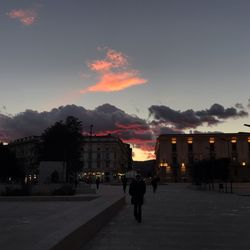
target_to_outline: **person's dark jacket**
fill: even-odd
[[[129,193],[132,197],[131,198],[131,203],[133,204],[137,204],[142,205],[144,201],[144,199],[143,198],[146,191],[146,185],[144,181],[142,180],[140,180],[138,181],[135,180],[130,184]]]

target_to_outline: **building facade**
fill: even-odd
[[[132,150],[129,144],[124,143],[117,137],[109,135],[105,136],[83,136],[82,139],[81,153],[82,171],[80,174],[83,179],[89,178],[93,181],[97,176],[106,181],[118,178],[118,175],[125,172],[131,168],[132,164]],[[39,166],[41,158],[41,149],[42,141],[40,136],[31,136],[29,137],[21,138],[11,142],[8,146],[15,154],[19,162],[24,168],[28,178],[32,178],[38,174],[39,174]]]
[[[30,137],[26,137],[18,139],[17,139],[11,142],[8,146],[11,151],[14,152],[17,159],[20,165],[24,168],[24,172],[26,173],[26,178],[30,180],[36,179],[39,171],[40,156],[40,152],[41,138],[38,136],[28,136]]]
[[[123,174],[127,171],[132,168],[132,150],[129,144],[124,143],[117,137],[110,135],[104,136],[83,136],[82,153],[82,157],[83,167],[82,178],[88,178],[93,180],[98,176],[104,181],[108,181],[118,179],[119,175]]]
[[[170,134],[160,135],[157,139],[155,150],[156,156],[156,166],[158,174],[167,181],[185,181],[190,180],[190,169],[193,163],[206,159],[211,159],[229,158],[231,161],[231,165],[234,166],[233,176],[235,181],[242,181],[250,179],[250,133],[211,133],[207,134]]]

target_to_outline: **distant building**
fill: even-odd
[[[230,158],[231,162],[231,166],[235,169],[232,173],[234,181],[241,181],[250,180],[250,133],[210,133],[208,134],[168,134],[160,135],[157,140],[155,150],[157,171],[160,176],[168,181],[185,181],[190,179],[190,167],[196,162],[205,159],[209,159]]]
[[[123,174],[132,168],[132,150],[129,144],[124,143],[117,137],[109,135],[105,136],[82,136],[82,143],[81,152],[82,170],[81,177],[85,179],[88,178],[94,180],[97,175],[103,180],[112,180],[118,178],[118,175]],[[38,174],[41,157],[41,145],[42,141],[40,136],[30,136],[13,141],[8,146],[15,154],[19,162],[24,168],[28,178],[32,178]]]
[[[35,178],[38,173],[40,158],[40,152],[41,138],[38,136],[29,136],[31,137],[26,137],[15,140],[8,144],[9,149],[13,152],[14,152],[17,159],[19,163],[24,169],[27,176],[27,178]]]
[[[132,165],[132,150],[129,144],[124,143],[117,137],[110,135],[104,136],[83,136],[82,153],[83,169],[82,178],[89,178],[93,179],[95,176],[99,176],[102,180],[107,181],[117,179],[119,175],[123,174],[127,171],[131,169]]]

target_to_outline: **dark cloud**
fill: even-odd
[[[239,103],[236,103],[235,106],[237,109],[244,109],[244,108],[243,104]]]
[[[153,105],[149,108],[150,115],[151,113],[156,120],[160,120],[172,125],[179,129],[192,128],[199,126],[200,122],[200,118],[196,116],[194,111],[192,109],[184,111],[185,112],[177,111],[176,111],[166,106],[160,105],[161,106]]]
[[[226,119],[232,118],[236,118],[248,116],[248,112],[242,110],[238,111],[235,107],[228,108],[224,108],[221,104],[213,104],[210,108],[205,110],[195,111],[191,109],[184,111],[177,111],[172,109],[167,106],[159,105],[161,106],[153,105],[148,109],[152,117],[158,121],[161,121],[161,125],[164,123],[168,125],[172,125],[176,129],[185,129],[196,128],[199,126],[206,124],[209,126],[213,125],[217,125],[218,123],[222,122]]]
[[[83,123],[83,134],[89,134],[90,130],[90,125],[93,124],[93,135],[105,135],[110,134],[118,136],[124,141],[144,150],[153,150],[156,136],[163,134],[177,134],[184,133],[183,130],[188,129],[195,130],[199,126],[204,125],[216,125],[226,119],[242,117],[249,115],[246,111],[240,109],[241,105],[237,105],[239,110],[233,107],[229,108],[225,108],[219,104],[214,104],[208,109],[197,111],[190,109],[184,111],[174,110],[169,107],[161,105],[152,105],[149,109],[150,115],[152,119],[147,120],[142,119],[137,116],[128,114],[122,110],[110,104],[104,104],[92,110],[85,109],[84,107],[73,105],[62,106],[58,108],[55,108],[48,112],[39,112],[32,110],[27,110],[14,116],[9,115],[0,111],[0,140],[7,141],[27,136],[35,135],[39,135],[46,129],[58,121],[63,121],[69,116],[75,116]]]
[[[147,140],[152,139],[152,135],[149,126],[146,121],[136,116],[130,115],[110,104],[104,104],[93,110],[88,110],[80,106],[72,105],[63,106],[53,109],[48,112],[39,112],[31,110],[27,110],[12,117],[6,115],[0,114],[0,139],[10,140],[31,135],[39,135],[48,127],[61,120],[65,120],[67,116],[75,116],[83,123],[83,133],[89,133],[90,125],[94,124],[93,131],[94,134],[107,134],[109,133],[118,135],[123,139],[128,140],[132,138],[137,138],[141,140]]]

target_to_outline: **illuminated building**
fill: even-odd
[[[117,137],[110,135],[104,136],[83,136],[82,152],[83,170],[83,177],[95,178],[95,176],[98,176],[105,181],[117,179],[119,175],[123,174],[132,167],[132,150],[129,144],[124,143]]]
[[[190,172],[192,164],[199,161],[207,159],[213,160],[221,158],[229,158],[231,161],[231,174],[235,181],[243,181],[250,180],[250,133],[204,133],[202,134],[168,134],[160,135],[157,139],[155,150],[157,171],[161,178],[165,179],[168,181],[190,181]]]

